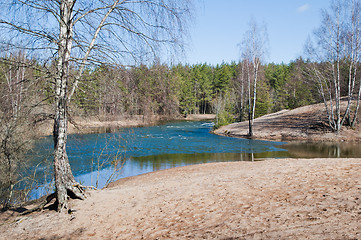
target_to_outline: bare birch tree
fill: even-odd
[[[361,8],[360,1],[356,0],[348,0],[344,1],[338,0],[334,0],[328,10],[323,10],[321,26],[314,32],[313,38],[310,38],[306,44],[306,52],[310,61],[307,72],[309,76],[317,85],[325,106],[326,111],[330,128],[336,132],[339,133],[346,120],[351,127],[355,124],[359,106],[359,101],[361,93],[360,82],[357,72],[360,59],[361,43],[361,25],[360,19]],[[346,106],[342,106],[341,97],[347,97]],[[351,108],[354,103],[355,96],[356,100],[354,111]],[[348,69],[346,75],[343,69]],[[359,87],[357,92],[357,85]]]
[[[56,72],[52,74],[55,101],[53,137],[54,143],[54,169],[56,193],[58,211],[68,208],[68,197],[74,197],[82,199],[86,198],[85,188],[76,182],[71,170],[66,151],[68,116],[67,115],[69,103],[81,79],[84,70],[91,62],[96,64],[107,62],[125,64],[135,60],[148,60],[158,54],[167,53],[173,49],[181,49],[185,28],[189,15],[190,3],[186,0],[90,0],[34,0],[26,1],[18,0],[10,1],[2,0],[0,4],[0,30],[3,37],[0,40],[1,47],[11,49],[26,49],[28,53],[44,61],[44,65],[50,62],[56,62]],[[71,75],[70,69],[76,69],[76,75]]]
[[[247,73],[248,101],[249,136],[253,136],[253,132],[252,128],[255,114],[256,101],[257,95],[257,83],[259,71],[261,64],[264,60],[268,53],[268,37],[267,28],[265,24],[259,26],[256,21],[252,19],[249,24],[249,29],[244,35],[243,40],[240,45],[241,47],[241,58],[245,65],[245,69]]]
[[[361,2],[354,0],[351,5],[351,14],[349,17],[349,30],[346,39],[349,51],[348,57],[350,61],[349,72],[348,97],[348,104],[346,112],[345,117],[347,116],[351,127],[354,127],[356,123],[360,104],[361,92],[361,78],[357,76],[358,65],[360,61],[361,53]],[[356,105],[355,109],[353,113],[353,117],[351,117],[351,111],[350,107],[355,94],[354,95],[355,86],[358,82],[358,88],[356,98]]]

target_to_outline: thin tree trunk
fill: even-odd
[[[60,28],[60,40],[58,48],[58,61],[57,68],[58,74],[55,87],[55,101],[56,107],[55,114],[53,135],[54,145],[54,163],[55,183],[58,208],[58,212],[68,208],[68,195],[70,194],[83,200],[85,196],[79,185],[75,180],[71,170],[66,151],[67,131],[67,88],[69,76],[69,65],[70,53],[72,45],[72,9],[75,3],[75,0],[61,1],[60,17],[61,15]]]
[[[333,62],[332,65],[332,80],[329,80],[327,87],[328,87],[329,100],[330,104],[331,121],[330,123],[331,127],[333,130],[333,131],[337,130],[337,123],[335,120],[335,116],[333,104],[333,96],[332,94],[334,90],[336,95],[336,88],[335,81],[336,83],[335,67]],[[332,86],[332,82],[334,83]],[[336,98],[335,101],[336,103]]]
[[[251,118],[252,114],[252,109],[251,92],[251,84],[250,77],[249,66],[247,63],[247,70],[248,86],[248,106],[249,104],[248,111],[249,127],[249,131],[248,135],[251,136],[253,136],[252,126],[252,122],[253,123]]]
[[[254,61],[254,86],[253,99],[252,116],[252,126],[253,124],[253,123],[255,116],[256,98],[257,94],[257,82],[258,74],[259,62],[256,58]]]
[[[340,107],[341,109],[340,102],[340,62],[338,58],[337,63],[337,80],[335,84],[336,96],[335,95],[336,101],[336,111],[337,117],[336,115],[337,121],[337,125],[336,129],[337,133],[339,133],[341,129],[341,112]]]
[[[315,75],[319,85],[318,88],[318,90],[321,95],[325,106],[326,112],[330,126],[332,127],[331,113],[328,107],[328,102],[325,95],[325,91],[323,86],[324,80],[323,76],[319,72],[314,66],[313,66],[311,71],[314,72],[314,76]],[[332,102],[330,98],[331,104]]]
[[[95,42],[100,32],[104,25],[106,20],[109,16],[114,10],[117,5],[119,4],[120,0],[116,0],[108,11],[104,16],[98,26],[89,45],[85,54],[82,60],[82,62],[80,66],[80,68],[76,77],[75,76],[75,81],[72,89],[69,94],[68,99],[69,102],[74,93],[77,88],[81,77],[85,68],[86,63],[88,60],[90,54],[95,44]],[[74,5],[76,0],[71,0],[72,4]]]
[[[5,151],[4,154],[6,158],[8,161],[8,179],[9,189],[8,198],[6,202],[5,203],[5,208],[9,207],[10,206],[13,193],[14,182],[13,181],[13,160],[12,155],[7,146],[7,144],[9,141],[8,139],[12,137],[10,137],[10,132],[8,131],[12,131],[10,129],[11,126],[8,126],[7,129],[6,135],[7,141],[6,139],[3,143],[4,145],[3,147]]]
[[[357,119],[357,117],[359,109],[361,94],[361,80],[360,80],[358,93],[357,100],[356,108],[354,114],[353,118],[351,122],[351,127],[354,127],[356,123]]]

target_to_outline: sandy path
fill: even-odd
[[[157,239],[361,239],[361,159],[344,159],[278,160],[274,159],[260,162],[213,163],[170,169],[119,180],[108,189],[93,191],[90,197],[84,201],[72,201],[72,207],[78,211],[71,214],[60,214],[47,210],[40,213],[35,213],[23,218],[13,216],[9,217],[9,212],[1,214],[0,239]]]

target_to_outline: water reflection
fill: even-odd
[[[308,158],[331,157],[361,157],[361,145],[347,143],[319,143],[295,142],[287,143],[244,139],[218,136],[210,133],[212,126],[209,122],[184,122],[172,122],[161,125],[138,128],[125,128],[115,132],[108,133],[79,135],[77,134],[69,135],[67,149],[69,159],[75,179],[85,185],[97,185],[102,188],[109,180],[110,176],[116,179],[168,168],[202,163],[234,161],[254,161],[269,158]],[[38,183],[48,183],[52,181],[52,142],[50,137],[39,140],[32,154],[33,160],[33,168],[29,170],[28,174],[32,174],[36,170]],[[121,170],[114,174],[114,165],[117,159],[121,165]],[[33,197],[38,197],[45,193],[43,187],[33,193]]]
[[[287,151],[281,151],[279,152],[272,152],[250,153],[206,153],[184,154],[165,154],[149,156],[141,157],[136,157],[129,159],[136,164],[141,168],[151,168],[155,170],[159,170],[167,168],[196,164],[215,162],[240,161],[252,161],[259,160],[267,158],[274,158],[287,157]]]
[[[361,143],[334,142],[330,143],[324,142],[319,143],[305,142],[290,142],[280,147],[288,151],[288,157],[293,158],[356,158],[361,157]]]

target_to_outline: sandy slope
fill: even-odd
[[[360,124],[358,124],[358,128],[354,129],[348,129],[344,127],[339,135],[331,132],[327,126],[327,115],[325,115],[324,104],[315,104],[313,105],[306,106],[291,110],[283,110],[279,112],[263,116],[254,120],[253,131],[255,139],[263,139],[283,141],[288,140],[301,140],[324,141],[361,141],[361,131]],[[213,132],[217,133],[215,134],[237,137],[247,137],[249,129],[248,125],[248,121],[244,122],[234,123],[220,128]]]
[[[1,213],[0,239],[361,239],[361,159],[320,159],[278,160],[274,159],[260,162],[213,163],[183,167],[160,171],[120,180],[107,189],[90,192],[91,196],[84,201],[74,200],[71,205],[77,211],[71,214],[61,214],[47,210],[24,217],[8,215],[12,212]]]

